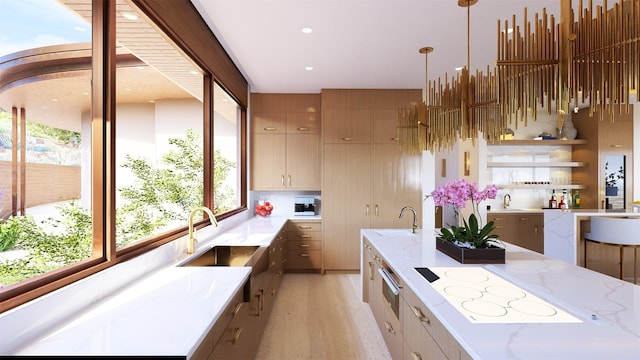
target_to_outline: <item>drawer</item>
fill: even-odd
[[[404,356],[404,360],[441,360],[446,360],[447,358],[418,318],[414,314],[406,302],[402,301],[401,306],[403,306],[401,313],[403,317],[402,322],[402,328],[405,345]]]
[[[288,240],[291,241],[322,241],[322,234],[321,232],[299,231],[289,231],[288,234]]]
[[[416,324],[420,323],[448,359],[459,359],[461,351],[461,347],[455,339],[448,331],[438,320],[434,315],[414,293],[410,288],[405,287],[401,293],[406,306],[403,316],[404,323],[410,324],[412,318]]]
[[[322,264],[322,250],[293,250],[289,249],[287,255],[287,269],[317,269],[321,268]]]
[[[288,241],[288,249],[291,250],[322,250],[322,241],[314,240],[304,240],[302,241]]]
[[[293,231],[314,232],[322,232],[322,223],[319,221],[294,221],[290,220],[287,224],[287,230],[291,232]]]

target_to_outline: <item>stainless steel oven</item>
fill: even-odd
[[[385,300],[397,318],[399,318],[400,298],[400,286],[397,281],[394,274],[387,268],[383,267],[378,270],[382,278],[382,294]]]

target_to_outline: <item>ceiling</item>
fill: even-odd
[[[429,46],[434,48],[428,59],[428,79],[455,75],[455,67],[467,65],[467,8],[458,6],[456,0],[191,0],[249,82],[252,92],[273,93],[318,93],[324,88],[425,88],[425,56],[417,51],[422,47]],[[493,67],[496,57],[498,20],[511,22],[515,14],[517,24],[523,24],[524,7],[528,7],[528,20],[533,21],[535,13],[542,13],[543,7],[559,21],[560,0],[479,0],[470,10],[470,68],[484,70],[489,64]],[[309,26],[313,31],[307,35],[300,30]],[[573,0],[574,9],[578,9],[578,0]],[[312,72],[304,69],[308,66],[314,66]],[[602,1],[594,0],[594,7]]]

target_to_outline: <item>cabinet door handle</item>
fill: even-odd
[[[538,227],[536,224],[534,227],[534,234],[537,235],[538,235]]]
[[[393,137],[389,139],[392,141],[397,141],[400,139],[397,137]]]
[[[311,238],[311,235],[305,234],[301,235],[299,235],[299,238],[306,239]]]
[[[422,360],[422,358],[420,354],[421,353],[415,352],[411,352],[411,358],[414,360]]]
[[[286,186],[285,185],[285,176],[283,175],[282,174],[281,179],[282,187]]]
[[[307,248],[311,246],[310,244],[299,244],[298,246],[302,248]]]
[[[267,131],[275,131],[276,129],[276,127],[265,127],[264,130]]]
[[[369,216],[370,208],[369,204],[367,204],[366,207],[366,216]]]
[[[375,208],[375,216],[379,216],[379,207],[376,203]]]
[[[528,221],[528,218],[526,217],[520,217],[519,220],[522,221]]]
[[[288,175],[288,186],[291,186],[291,175]]]
[[[385,321],[385,326],[388,332],[394,334],[395,334],[396,331],[395,330],[391,324],[387,321]]]
[[[307,127],[298,127],[297,130],[300,131],[309,131],[309,128]]]
[[[424,323],[430,324],[430,319],[427,318],[423,313],[419,307],[415,306],[411,306],[411,309],[414,314],[421,322],[426,322]]]
[[[352,137],[343,137],[342,140],[345,141],[352,141],[355,139]]]
[[[301,229],[310,229],[313,227],[309,225],[298,225],[298,228]]]

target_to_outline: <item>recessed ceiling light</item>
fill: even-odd
[[[307,66],[306,65],[305,70],[310,71],[314,69],[313,66]]]
[[[122,12],[121,14],[125,19],[134,21],[139,19],[138,15],[132,12]]]
[[[195,70],[193,70],[189,71],[190,74],[195,75],[200,75],[200,74],[199,72]]]
[[[144,70],[146,68],[143,66],[136,66],[136,69],[140,70]]]
[[[456,71],[460,71],[465,67],[461,66],[460,67],[456,67],[455,70]]]
[[[312,28],[306,27],[304,28],[302,28],[301,31],[306,34],[308,34],[312,32],[313,31]]]

